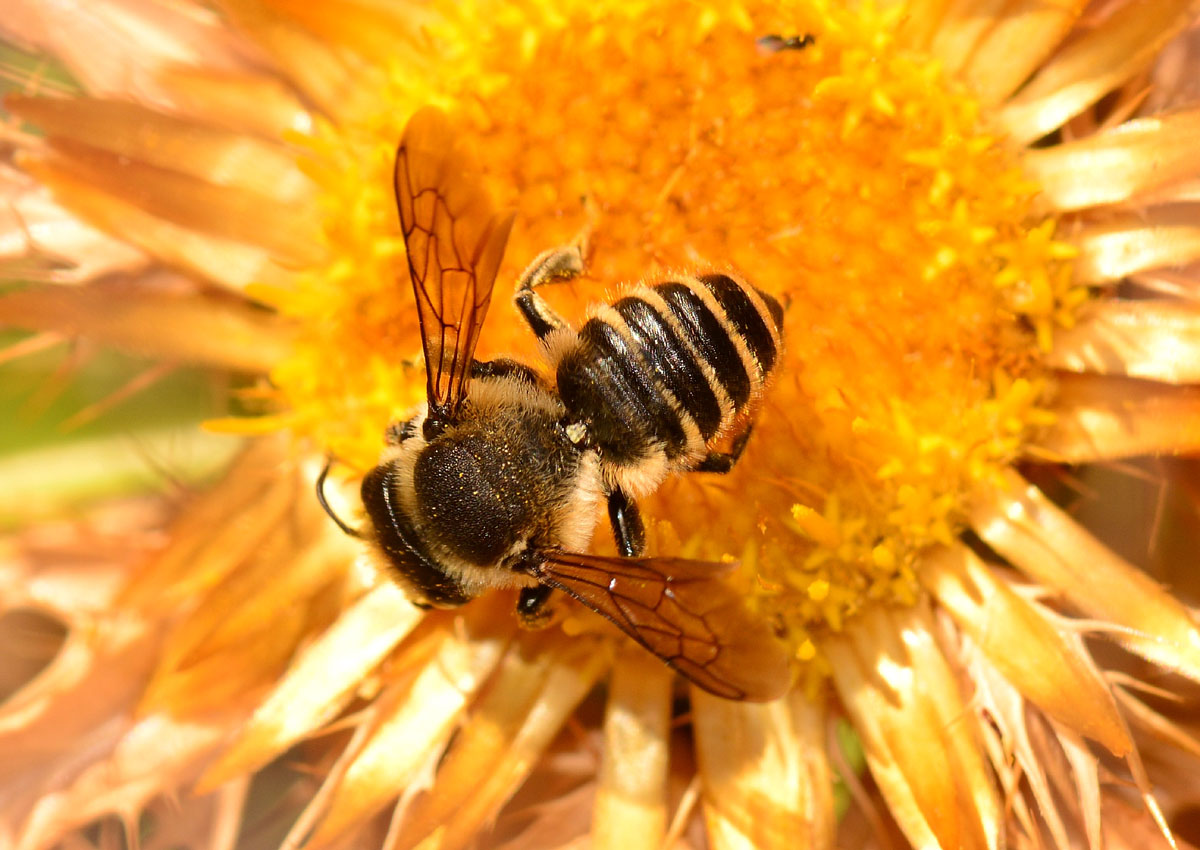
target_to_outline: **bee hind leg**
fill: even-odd
[[[751,425],[744,429],[733,441],[729,452],[711,452],[695,467],[695,471],[706,472],[712,472],[720,474],[728,473],[738,461],[743,453],[753,429]]]
[[[518,282],[514,299],[517,307],[539,340],[543,339],[555,330],[568,327],[568,323],[554,311],[540,294],[535,291],[537,287],[547,283],[565,282],[585,273],[590,247],[590,236],[594,226],[594,210],[586,197],[584,203],[588,221],[571,243],[547,250],[534,259],[522,274]]]

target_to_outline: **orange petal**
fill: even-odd
[[[257,769],[298,741],[321,727],[340,709],[369,672],[421,621],[422,613],[409,602],[402,591],[392,582],[384,582],[356,602],[341,615],[333,626],[305,650],[259,708],[229,750],[205,775],[200,785],[209,790],[233,777]]]
[[[18,825],[9,821],[5,824],[15,828],[21,840],[9,845],[20,850],[34,850],[57,845],[67,832],[113,814],[135,819],[152,800],[166,789],[174,790],[185,786],[225,736],[230,717],[209,716],[202,721],[178,719],[167,714],[154,714],[134,722],[113,720],[104,725],[120,729],[109,753],[97,754],[95,739],[81,744],[81,750],[89,753],[88,765],[80,771],[74,764],[63,772],[72,777],[62,787],[41,797],[27,820]]]
[[[90,182],[48,162],[31,160],[23,164],[26,169],[52,190],[59,199],[69,200],[69,208],[100,229],[115,234],[146,251],[168,266],[176,266],[219,284],[240,291],[251,283],[288,286],[292,278],[265,248],[240,241],[220,238],[183,227],[151,214],[134,204],[99,189]],[[191,213],[202,218],[211,218],[214,211],[192,206]],[[126,187],[125,191],[135,191],[135,187]]]
[[[1200,384],[1200,309],[1175,301],[1131,301],[1109,300],[1085,305],[1075,327],[1055,332],[1053,346],[1046,359],[1047,363],[1056,368],[1073,371],[1134,377],[1176,384]]]
[[[1101,818],[1099,768],[1099,763],[1091,749],[1075,735],[1063,729],[1055,729],[1055,734],[1070,767],[1075,786],[1080,815],[1090,850],[1103,850],[1107,846],[1102,837],[1101,830]]]
[[[1031,456],[1071,463],[1111,460],[1138,455],[1178,455],[1200,451],[1200,386],[1175,386],[1117,377],[1065,374],[1060,377],[1053,407],[1056,421],[1039,433],[1029,451]]]
[[[6,846],[32,849],[53,846],[65,833],[112,813],[129,817],[141,811],[152,797],[186,787],[226,736],[250,712],[247,694],[236,695],[207,716],[182,718],[159,714],[136,718],[135,705],[158,650],[159,620],[115,605],[89,612],[86,626],[73,630],[49,665],[14,698],[0,706],[0,749],[3,753],[4,790],[0,797],[0,828]]]
[[[155,84],[155,73],[164,66],[186,66],[225,70],[239,69],[247,64],[247,55],[256,52],[218,17],[191,3],[125,2],[121,0],[70,0],[49,4],[35,0],[5,0],[5,37],[14,35],[33,51],[53,55],[69,68],[85,89],[95,94],[130,98],[171,106],[170,97]]]
[[[187,229],[224,240],[260,246],[277,259],[293,264],[312,264],[321,258],[316,205],[307,201],[307,187],[293,170],[287,194],[298,193],[296,198],[273,197],[254,190],[211,182],[207,176],[203,178],[63,138],[51,139],[49,157],[40,161],[27,157],[22,160],[22,167],[46,181],[47,172],[66,175],[161,219]],[[73,195],[59,192],[56,197],[66,206],[74,208]],[[209,169],[235,168],[204,162]],[[242,169],[253,169],[256,162],[243,163]],[[120,233],[128,241],[136,241],[131,234]],[[271,171],[269,159],[262,166]]]
[[[68,141],[171,172],[194,177],[206,183],[248,192],[283,203],[312,203],[313,187],[297,166],[295,155],[282,146],[234,132],[207,126],[157,112],[137,104],[88,98],[55,98],[8,95],[3,103],[15,114],[36,125],[48,139]]]
[[[1194,0],[1151,0],[1124,4],[1096,27],[1082,32],[1040,70],[1037,75],[1002,108],[999,114],[1000,125],[1019,143],[1026,144],[1062,126],[1069,119],[1152,64],[1164,45],[1184,27],[1193,15]]]
[[[1069,847],[1070,843],[1060,806],[1071,804],[1054,793],[1049,772],[1057,763],[1054,758],[1046,758],[1046,750],[1035,745],[1034,741],[1042,742],[1046,722],[1040,713],[1031,710],[1026,700],[1007,678],[986,658],[970,651],[974,646],[965,646],[964,661],[975,690],[974,696],[981,712],[986,712],[995,729],[985,726],[982,731],[990,739],[989,755],[1015,815],[1024,824],[1031,824],[1033,819],[1024,794],[1010,792],[1020,781],[1029,785],[1029,795],[1038,808],[1038,813],[1056,847]]]
[[[198,364],[237,371],[266,373],[290,352],[290,329],[272,315],[228,298],[216,298],[193,291],[174,293],[144,286],[102,282],[80,287],[30,286],[0,295],[0,323],[31,330],[53,331],[68,337],[80,337],[158,359]]]
[[[323,42],[343,45],[359,53],[382,68],[393,62],[407,68],[413,65],[411,54],[417,53],[412,48],[418,44],[422,20],[431,16],[429,11],[410,4],[387,5],[355,0],[325,0],[319,4],[303,0],[266,0],[266,4],[282,16],[294,20],[320,37]]]
[[[999,103],[1012,94],[1049,55],[1070,30],[1086,4],[1086,0],[1020,0],[1016,3],[1006,5],[986,34],[971,52],[961,73],[970,82],[981,101],[988,105]]]
[[[147,686],[137,709],[139,714],[160,712],[178,718],[202,717],[249,693],[260,691],[274,682],[285,669],[289,660],[307,636],[310,626],[305,617],[297,616],[280,620],[245,637],[235,651],[220,651],[198,658],[179,668],[159,669]]]
[[[447,629],[436,651],[412,678],[405,678],[388,693],[381,695],[370,710],[370,727],[362,744],[346,754],[346,764],[331,776],[331,795],[318,829],[303,846],[318,848],[358,826],[408,787],[433,758],[437,758],[461,720],[461,715],[500,661],[516,627],[509,606],[496,604],[509,599],[497,596],[484,606],[476,605],[457,619],[458,628]],[[305,837],[295,831],[287,843],[300,844]]]
[[[609,682],[609,697],[604,726],[604,750],[595,805],[592,842],[596,850],[658,850],[662,847],[667,825],[667,774],[669,758],[671,707],[674,673],[655,658],[639,650],[622,653],[615,666]]]
[[[479,830],[515,791],[572,710],[583,699],[610,660],[606,643],[598,639],[564,636],[561,632],[524,635],[509,651],[479,703],[471,711],[447,753],[430,790],[408,811],[391,845],[391,850],[409,850],[419,845],[425,850],[456,850],[470,845]]]
[[[125,610],[117,600],[120,589],[145,562],[146,556],[159,547],[154,538],[170,513],[165,499],[152,502],[102,503],[65,519],[58,513],[51,543],[46,542],[44,525],[6,531],[2,537],[4,554],[0,559],[0,596],[7,611],[27,608],[38,621],[44,617],[72,630],[93,625],[98,614]],[[39,685],[34,681],[21,680],[26,684],[20,694],[28,694]],[[0,712],[11,708],[18,695],[10,693]],[[41,653],[33,651],[31,661],[36,661]],[[58,446],[51,446],[55,453],[63,450]],[[4,625],[0,630],[13,634]]]
[[[230,71],[222,73],[213,70],[172,66],[161,69],[155,77],[168,92],[179,113],[216,126],[273,140],[281,138],[288,132],[306,133],[312,130],[313,118],[294,92],[280,79],[264,75]]]
[[[973,50],[1000,18],[1005,4],[1002,0],[949,0],[930,45],[930,52],[940,61],[948,73],[957,74],[966,66]]]
[[[704,791],[705,811],[709,838],[715,850],[735,848],[833,848],[836,823],[832,793],[832,775],[826,753],[826,715],[823,707],[797,692],[770,703],[759,704],[731,702],[691,688],[695,737]]]
[[[287,78],[327,115],[340,116],[371,114],[370,106],[377,101],[374,93],[383,82],[381,73],[342,51],[334,44],[304,30],[291,21],[274,14],[261,0],[222,0],[218,4],[233,22],[278,62]]]
[[[111,717],[131,717],[133,706],[156,653],[154,623],[142,618],[131,617],[117,622],[93,622],[91,630],[78,629],[68,634],[58,654],[38,676],[24,687],[17,696],[0,707],[0,743],[4,749],[6,767],[26,773],[50,767],[76,749],[92,734],[98,746],[120,734],[120,729],[105,727]]]
[[[823,640],[820,646],[830,665],[837,690],[861,740],[872,773],[892,813],[911,844],[920,847],[963,848],[995,848],[999,846],[1000,806],[977,741],[954,674],[934,640],[932,614],[923,606],[892,610],[876,607],[860,613],[846,633]]]
[[[169,545],[138,570],[119,598],[120,607],[156,609],[180,605],[209,591],[252,554],[271,529],[297,518],[286,516],[300,496],[300,486],[293,475],[283,474],[291,448],[284,438],[277,435],[246,442],[246,449],[239,454],[218,483],[187,505],[170,528]]]
[[[905,15],[897,30],[897,39],[899,43],[911,49],[929,53],[929,45],[942,27],[942,19],[951,0],[912,0],[905,6]]]
[[[991,663],[1029,700],[1068,727],[1101,743],[1118,756],[1124,756],[1132,747],[1112,694],[1077,640],[1060,633],[1036,608],[997,578],[979,558],[962,546],[951,549],[939,548],[925,560],[918,573],[924,585],[950,613],[960,629],[970,637]]]
[[[142,607],[151,609],[187,598],[186,615],[179,617],[162,642],[160,661],[143,699],[142,711],[167,706],[179,715],[216,702],[222,693],[237,693],[272,684],[309,632],[324,627],[336,614],[354,547],[324,520],[309,487],[310,478],[277,466],[261,500],[225,515],[225,535],[215,535],[210,527],[199,532],[210,542],[239,533],[243,538],[228,540],[226,546],[196,548],[197,557],[184,560],[181,580],[164,586]],[[184,548],[193,548],[179,535],[172,542]],[[149,572],[160,577],[163,561],[159,561]],[[281,578],[280,562],[292,565]]]
[[[35,271],[22,265],[22,276],[29,280],[38,279],[61,283],[82,283],[112,274],[134,274],[144,270],[151,261],[142,251],[87,224],[52,199],[48,191],[17,180],[7,181],[0,174],[0,260],[37,260],[47,258],[70,268],[51,267]]]
[[[1055,591],[1088,616],[1127,628],[1111,637],[1131,651],[1182,675],[1200,680],[1200,631],[1186,608],[1142,571],[1125,562],[1049,501],[1036,487],[1010,470],[996,488],[979,492],[970,519],[972,527],[987,543],[1025,573]]]
[[[1200,173],[1200,149],[1195,142],[1200,136],[1200,109],[1190,109],[1160,116],[1136,119],[1109,130],[1075,141],[1067,142],[1048,148],[1027,151],[1023,157],[1025,171],[1042,187],[1044,201],[1052,209],[1061,211],[1126,201],[1140,194]]]
[[[323,539],[298,534],[288,523],[307,519],[314,530],[326,531],[316,516],[305,517],[293,511],[281,524],[264,538],[223,582],[200,597],[194,609],[165,637],[158,672],[147,690],[147,702],[153,702],[163,678],[170,678],[215,655],[227,658],[232,667],[253,655],[247,651],[241,658],[238,650],[266,633],[306,625],[304,613],[322,595],[335,595],[347,564],[354,556],[345,537],[330,529]],[[287,563],[289,568],[280,575],[279,563]]]
[[[1083,283],[1097,283],[1119,280],[1128,275],[1166,266],[1186,264],[1200,258],[1200,204],[1175,204],[1141,211],[1137,214],[1110,219],[1099,225],[1086,225],[1072,235],[1071,240],[1080,250],[1073,269],[1076,279]]]
[[[1117,688],[1117,694],[1124,712],[1134,726],[1156,739],[1172,751],[1177,751],[1178,756],[1189,756],[1193,759],[1200,759],[1200,742],[1192,731],[1155,710],[1124,688]]]

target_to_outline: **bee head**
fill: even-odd
[[[426,414],[421,413],[406,421],[389,426],[386,437],[388,445],[378,465],[362,480],[361,497],[370,524],[364,536],[374,544],[391,576],[406,589],[411,600],[421,607],[453,608],[465,603],[469,598],[459,583],[447,574],[422,538],[421,523],[413,515],[413,500],[410,494],[413,484],[413,471],[417,458],[427,445],[421,426]]]

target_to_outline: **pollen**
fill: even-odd
[[[623,286],[702,266],[729,267],[785,304],[785,354],[760,406],[748,450],[729,476],[691,475],[670,482],[642,506],[705,558],[755,548],[737,577],[754,607],[780,624],[798,659],[820,666],[819,639],[874,603],[910,604],[919,598],[919,555],[959,534],[972,490],[998,476],[1037,427],[1046,423],[1051,382],[1040,363],[1057,329],[1069,326],[1088,292],[1072,280],[1072,251],[1056,237],[1056,222],[1037,211],[1037,186],[1022,173],[1019,153],[988,120],[969,90],[947,77],[935,61],[895,45],[895,11],[833,4],[554,4],[554,9],[476,0],[466,12],[447,9],[427,27],[439,74],[426,76],[401,67],[380,80],[371,108],[298,140],[309,176],[323,189],[327,264],[307,271],[296,290],[259,292],[304,328],[296,355],[271,376],[295,429],[362,469],[374,464],[387,423],[405,414],[424,394],[419,337],[391,195],[391,163],[400,129],[415,109],[429,102],[448,109],[473,147],[496,204],[519,212],[477,356],[509,353],[536,362],[534,341],[509,303],[512,280],[533,257],[593,223],[587,276],[546,292],[559,311],[578,322],[587,304],[612,298]],[[813,36],[783,48],[762,36]]]

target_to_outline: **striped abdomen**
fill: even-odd
[[[599,309],[578,333],[577,345],[564,352],[556,367],[558,390],[570,416],[586,423],[592,439],[603,451],[605,459],[620,463],[637,463],[660,451],[672,467],[685,470],[695,464],[748,406],[778,361],[782,330],[782,308],[774,298],[727,274],[712,273],[668,280],[650,287],[640,286],[613,304]]]

